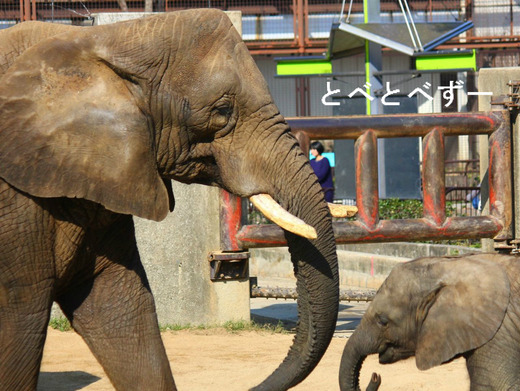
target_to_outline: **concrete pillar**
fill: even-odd
[[[159,323],[163,325],[170,324],[216,324],[232,320],[250,320],[249,293],[249,280],[237,281],[215,282],[210,281],[209,252],[220,250],[219,217],[219,189],[200,185],[186,185],[174,182],[173,187],[175,198],[175,210],[163,221],[159,223],[138,218],[134,218],[139,251],[155,298]],[[94,24],[99,25],[144,16],[144,13],[95,14]],[[239,32],[241,32],[241,12],[230,12],[228,14]]]
[[[480,93],[487,92],[493,93],[491,96],[485,95],[480,95],[478,103],[479,111],[487,111],[491,110],[504,109],[504,106],[499,106],[491,105],[491,100],[496,99],[502,95],[506,95],[510,92],[508,82],[514,80],[520,80],[520,68],[483,68],[479,70],[478,83],[478,90]],[[512,170],[514,174],[520,172],[520,141],[519,137],[520,135],[519,123],[515,120],[512,125],[513,139],[512,149],[513,153],[513,161]],[[487,171],[489,163],[488,158],[488,136],[482,134],[479,138],[479,147],[481,180],[487,179]],[[520,217],[520,185],[519,181],[513,181],[514,215]],[[483,210],[489,213],[488,190],[486,185],[485,191],[481,195]],[[518,241],[520,234],[520,220],[518,217],[514,219],[514,238]],[[485,238],[482,242],[483,251],[493,251],[493,241]]]
[[[217,251],[220,247],[219,222],[219,189],[200,185],[186,185],[173,182],[176,205],[174,212],[168,215],[166,219],[159,223],[134,217],[138,245],[142,261],[145,267],[155,299],[160,324],[216,324],[231,320],[249,320],[249,280],[239,281],[211,282],[208,255],[211,251]]]

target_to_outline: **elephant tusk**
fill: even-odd
[[[316,230],[302,220],[291,214],[280,206],[269,194],[259,194],[258,195],[254,195],[249,198],[250,200],[257,209],[264,214],[264,216],[284,229],[298,235],[308,239],[316,239],[317,235]]]
[[[328,204],[332,217],[342,218],[355,216],[354,215],[358,212],[358,208],[356,206],[328,203]]]

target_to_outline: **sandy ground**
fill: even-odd
[[[202,391],[212,390],[239,391],[246,390],[260,382],[277,367],[284,357],[292,341],[293,334],[275,334],[264,332],[243,332],[233,333],[215,328],[214,330],[165,332],[162,334],[175,378],[179,390]],[[38,391],[110,391],[114,390],[103,371],[97,363],[81,338],[73,332],[62,332],[49,329],[40,376]],[[363,368],[361,378],[362,386],[368,384],[370,374],[374,371],[381,373],[383,380],[380,390],[426,391],[433,390],[454,391],[469,390],[469,383],[464,360],[460,360],[423,372],[417,370],[413,359],[386,366],[379,365],[376,356],[369,356]],[[294,389],[299,391],[338,390],[338,370],[342,351],[347,338],[334,338],[328,351],[318,366],[308,378]]]

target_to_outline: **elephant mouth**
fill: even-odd
[[[276,202],[270,195],[264,193],[250,196],[249,199],[258,210],[264,214],[264,216],[282,228],[299,236],[309,239],[317,239],[317,234],[315,229],[287,211]],[[217,164],[208,164],[208,161],[215,161],[208,158],[203,162],[199,160],[198,162],[192,161],[183,170],[179,170],[173,175],[168,175],[169,179],[173,179],[183,183],[197,183],[205,185],[215,185],[225,189],[219,175],[215,175],[219,173]]]
[[[392,345],[386,345],[383,350],[379,352],[379,363],[384,364],[390,364],[414,356],[414,351],[399,349]]]
[[[316,229],[307,224],[302,220],[285,210],[268,194],[263,193],[250,196],[249,199],[264,216],[282,228],[299,236],[309,239],[317,239]],[[183,183],[197,183],[205,185],[216,186],[227,189],[223,182],[217,162],[213,156],[200,156],[195,159],[192,158],[188,163],[183,164],[177,163],[175,172],[163,176],[167,178],[176,180]],[[328,203],[331,216],[341,218],[354,216],[357,212],[357,208],[354,206],[341,205]]]
[[[191,158],[185,161],[177,161],[174,168],[160,173],[162,177],[187,184],[191,184],[195,183],[204,185],[213,186],[224,187],[222,181],[219,168],[214,157],[212,156],[199,156],[201,157]]]

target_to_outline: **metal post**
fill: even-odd
[[[374,92],[383,89],[382,77],[376,74],[382,71],[382,50],[381,45],[365,40],[365,63],[366,85],[370,87],[367,90],[374,99],[370,101],[367,97],[366,115],[371,115],[382,114],[382,106],[380,101]],[[364,0],[364,23],[380,22],[380,0]],[[381,164],[379,172],[379,189],[381,197],[386,197],[386,180],[384,168],[385,139],[378,139],[378,159]]]
[[[358,211],[358,220],[366,226],[368,230],[375,230],[379,221],[379,213],[378,180],[377,139],[374,131],[369,130],[356,140],[355,147],[356,173],[356,195]],[[362,180],[363,177],[368,178],[368,180]]]
[[[23,8],[23,12],[22,21],[26,21],[30,20],[31,16],[31,0],[24,0]]]
[[[381,45],[366,41],[365,52],[365,64],[366,82],[371,84],[369,90],[371,96],[375,98],[371,101],[367,99],[367,115],[380,114],[381,112],[381,106],[379,100],[375,96],[374,91],[380,90],[383,86],[380,76],[376,76],[374,73],[382,71],[382,56]],[[380,0],[364,0],[364,23],[379,22],[380,18]]]
[[[304,19],[303,0],[297,0],[297,12],[298,34],[298,51],[300,54],[304,53],[305,47],[304,26]]]
[[[237,240],[237,234],[241,227],[242,223],[242,199],[224,190],[220,190],[220,231],[221,251],[238,251],[242,250]]]
[[[295,77],[296,99],[296,109],[297,115],[301,117],[305,117],[310,115],[310,98],[309,77]]]
[[[442,225],[446,218],[445,208],[446,202],[445,190],[444,159],[445,154],[444,149],[444,133],[435,128],[425,136],[423,142],[423,182],[424,217],[438,226]]]

